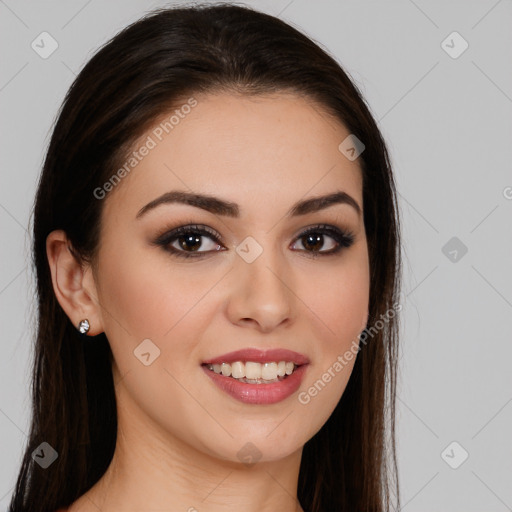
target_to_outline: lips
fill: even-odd
[[[242,349],[237,351],[231,352],[203,361],[202,365],[212,364],[232,363],[238,361],[250,361],[262,363],[270,362],[289,361],[294,363],[298,366],[304,365],[310,362],[306,356],[297,352],[285,349],[272,349],[264,350],[253,348],[249,349]]]
[[[296,392],[299,388],[305,373],[309,366],[307,363],[298,367],[292,374],[287,376],[282,381],[266,384],[252,384],[239,382],[238,380],[218,374],[207,369],[206,365],[202,365],[203,370],[211,381],[221,390],[236,400],[243,403],[253,405],[268,405],[277,403],[283,401]]]
[[[227,353],[204,361],[201,365],[203,370],[206,374],[217,387],[238,401],[254,405],[273,404],[285,400],[298,390],[310,362],[305,355],[286,349],[271,349],[265,350],[250,348]],[[261,383],[243,382],[239,379],[217,373],[209,368],[213,365],[219,365],[239,362],[266,363],[284,362],[296,364],[292,373],[279,378],[277,382]]]

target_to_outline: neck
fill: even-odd
[[[116,448],[112,462],[104,475],[94,486],[71,507],[70,512],[86,512],[99,509],[103,512],[112,512],[122,510],[176,510],[190,512],[216,512],[239,509],[248,512],[303,512],[297,498],[297,485],[303,448],[279,460],[261,460],[252,464],[221,459],[213,454],[208,453],[205,447],[192,446],[178,437],[164,430],[147,417],[134,410],[135,404],[118,396],[118,427]]]

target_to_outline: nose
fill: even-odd
[[[232,286],[227,309],[227,314],[231,322],[236,325],[255,328],[263,333],[271,332],[278,327],[292,322],[292,316],[296,298],[294,293],[291,272],[286,272],[284,264],[278,264],[274,258],[267,257],[265,250],[254,262],[248,263],[239,257],[235,264],[236,268],[231,272]]]

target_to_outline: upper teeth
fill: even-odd
[[[257,379],[272,380],[285,375],[290,375],[294,370],[296,365],[292,362],[284,362],[286,361],[261,363],[248,361],[248,362],[237,361],[232,363],[210,364],[207,366],[216,373],[237,378]]]

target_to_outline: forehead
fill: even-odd
[[[151,128],[135,143],[127,159],[123,164],[128,171],[108,201],[110,210],[120,208],[133,210],[135,214],[145,204],[161,194],[173,190],[179,190],[220,196],[240,204],[242,215],[258,208],[261,216],[263,201],[267,211],[287,208],[301,197],[316,195],[342,190],[351,195],[362,206],[362,178],[359,163],[346,158],[337,147],[350,133],[343,124],[326,113],[317,103],[294,94],[280,93],[266,96],[250,96],[234,94],[196,95],[155,121]]]

